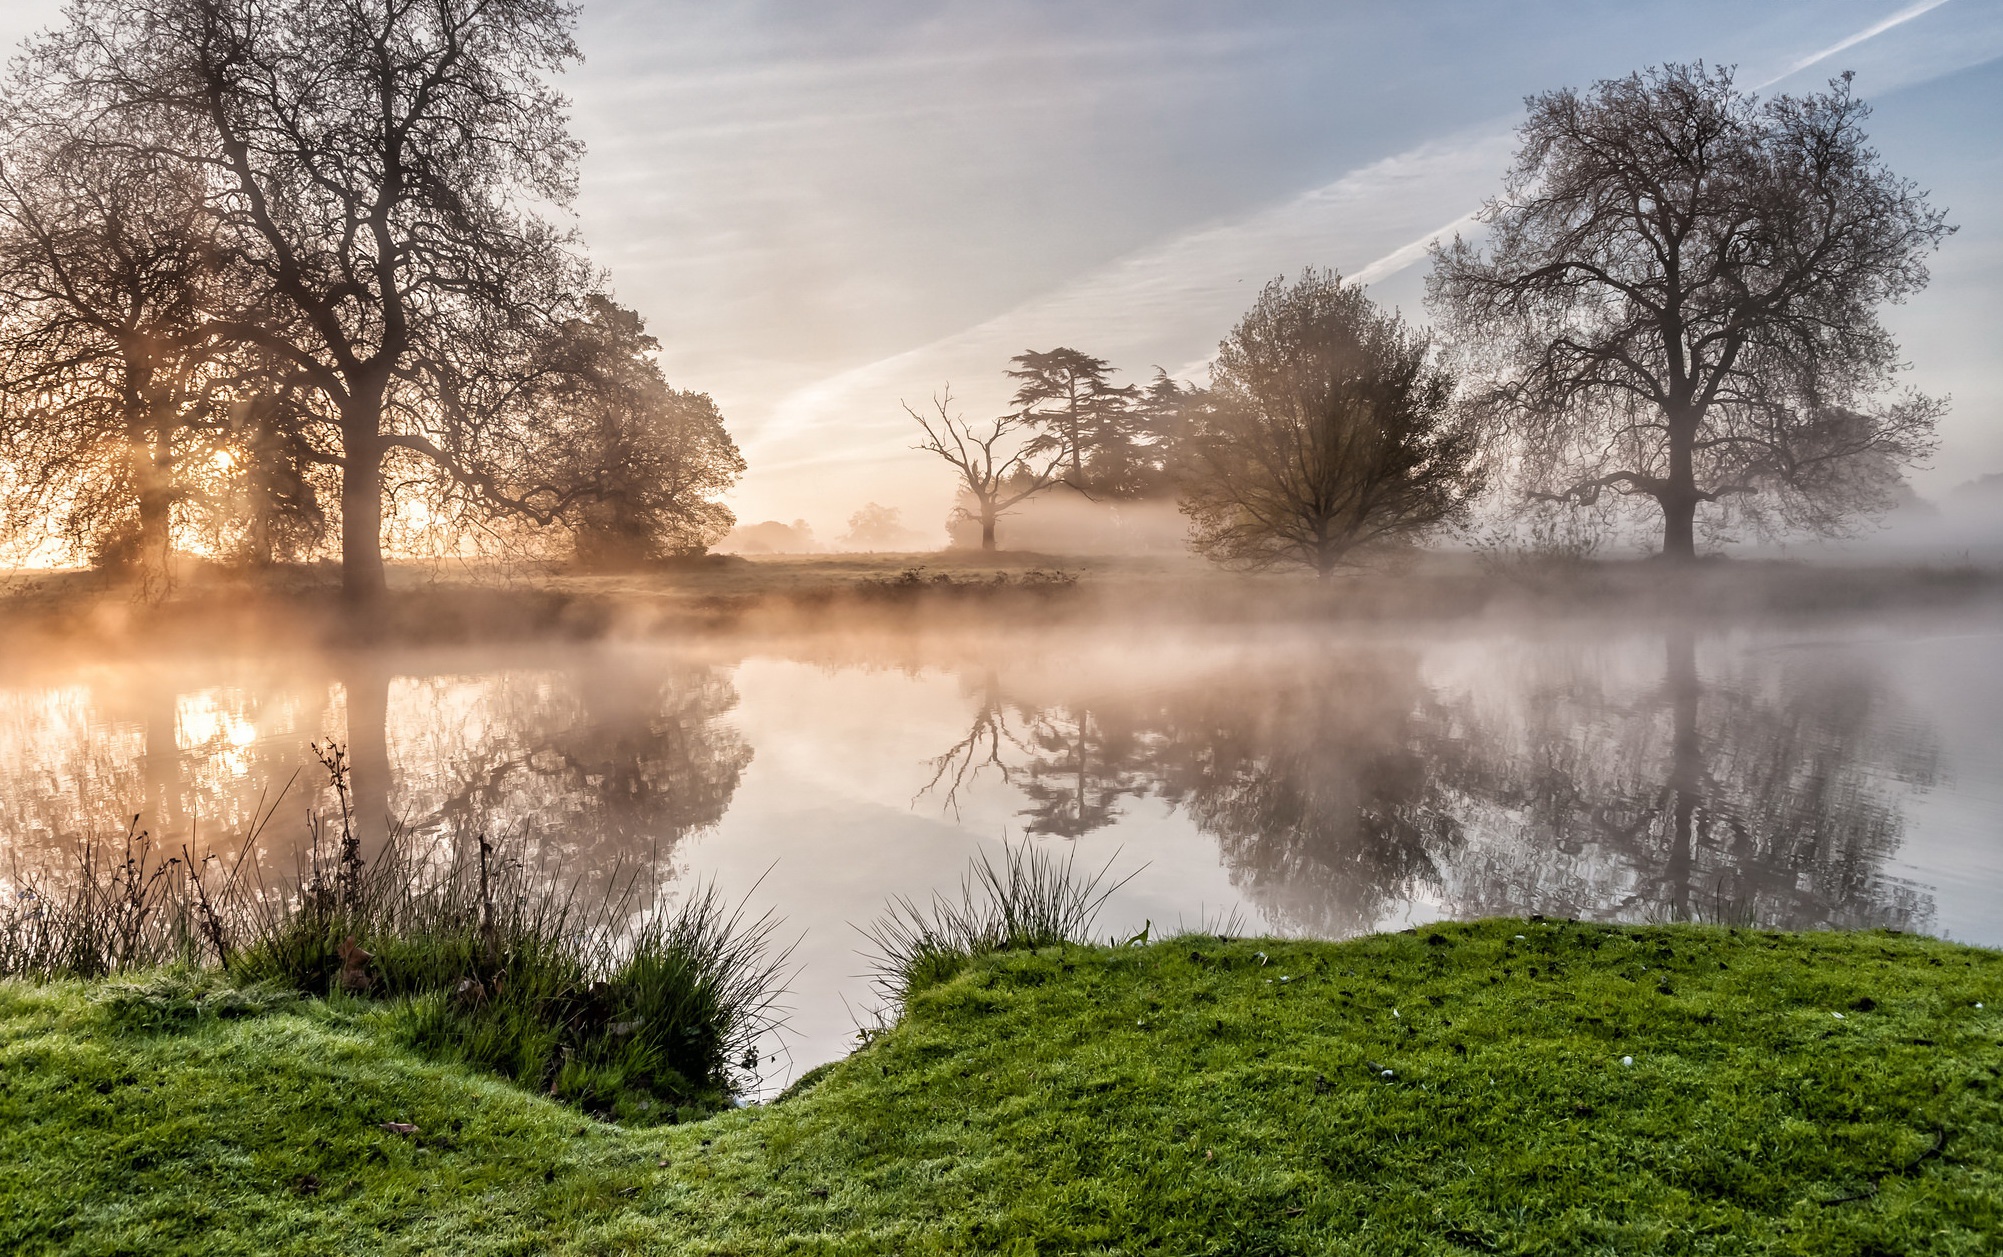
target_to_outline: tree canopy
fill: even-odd
[[[1019,382],[1011,401],[1018,415],[1039,430],[1028,451],[1034,456],[1059,454],[1064,484],[1091,498],[1135,499],[1166,495],[1171,489],[1168,467],[1183,388],[1159,368],[1148,386],[1111,384],[1116,369],[1106,360],[1063,346],[1046,351],[1027,351],[1012,358],[1007,376]]]
[[[555,0],[74,0],[61,27],[30,40],[0,99],[0,430],[18,511],[58,520],[69,548],[164,557],[174,527],[204,529],[212,552],[262,559],[294,555],[337,528],[346,593],[363,602],[385,589],[384,544],[402,534],[445,551],[509,518],[575,538],[581,555],[652,554],[704,546],[730,525],[714,497],[743,467],[710,399],[667,387],[637,316],[606,299],[575,235],[555,217],[573,200],[578,152],[551,79],[575,58],[573,4]]]
[[[1486,481],[1477,463],[1478,431],[1453,404],[1455,378],[1437,362],[1428,338],[1374,307],[1361,288],[1330,272],[1309,270],[1292,286],[1274,279],[1218,350],[1209,391],[1185,410],[1182,509],[1192,522],[1192,545],[1216,561],[1250,569],[1302,563],[1324,577],[1374,544],[1410,537],[1461,518]]]
[[[572,530],[577,558],[588,565],[617,567],[678,554],[700,553],[727,533],[736,520],[715,497],[736,482],[746,465],[710,396],[669,386],[651,353],[659,347],[638,314],[602,296],[592,297],[588,316],[566,325],[547,401],[554,412],[545,450],[531,462],[542,471],[538,483],[514,491]]]
[[[1865,141],[1867,110],[1844,75],[1821,93],[1759,100],[1735,87],[1730,69],[1672,65],[1529,99],[1518,155],[1501,195],[1483,210],[1487,241],[1436,247],[1428,297],[1439,320],[1466,353],[1475,391],[1509,422],[1525,487],[1535,495],[1590,505],[1607,492],[1652,500],[1663,514],[1665,554],[1694,555],[1698,507],[1713,504],[1756,526],[1838,531],[1853,514],[1885,504],[1903,465],[1929,451],[1941,403],[1915,393],[1886,398],[1901,359],[1876,311],[1926,284],[1925,259],[1952,229],[1913,184],[1894,175]]]

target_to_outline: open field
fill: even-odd
[[[777,1102],[678,1127],[622,1130],[468,1069],[426,1062],[397,1040],[389,1010],[352,999],[178,1004],[162,984],[0,986],[0,1246],[24,1253],[590,1252],[1767,1253],[1992,1253],[2003,1222],[2003,955],[1892,933],[1790,935],[1700,927],[1622,928],[1530,920],[1448,925],[1333,944],[1184,936],[1143,946],[1050,948],[976,958],[915,992],[905,1017]]]

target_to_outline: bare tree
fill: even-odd
[[[1895,177],[1865,141],[1866,106],[1852,95],[1847,74],[1821,94],[1758,101],[1734,88],[1731,71],[1678,64],[1533,98],[1503,195],[1485,207],[1489,243],[1436,247],[1428,299],[1441,322],[1468,348],[1490,399],[1512,419],[1533,494],[1590,505],[1606,491],[1654,500],[1663,514],[1665,555],[1692,557],[1699,505],[1731,501],[1750,522],[1838,531],[1848,515],[1884,504],[1902,465],[1929,450],[1941,403],[1914,393],[1879,403],[1899,366],[1898,350],[1875,311],[1925,285],[1924,259],[1952,230],[1911,183]]]
[[[1485,481],[1476,465],[1477,429],[1452,406],[1454,379],[1435,362],[1429,339],[1375,308],[1362,291],[1331,272],[1309,270],[1292,287],[1274,279],[1219,349],[1209,392],[1187,411],[1182,508],[1192,521],[1192,545],[1222,563],[1256,569],[1291,563],[1306,564],[1324,578],[1371,544],[1411,536],[1461,517]]]
[[[503,507],[536,513],[501,493],[492,460],[524,445],[498,439],[498,429],[522,415],[506,365],[521,358],[575,302],[587,278],[565,235],[543,218],[540,206],[569,204],[578,149],[566,132],[564,102],[544,81],[577,55],[571,34],[575,6],[552,0],[74,0],[68,25],[31,46],[29,72],[66,93],[81,113],[123,113],[152,153],[172,155],[195,172],[230,269],[227,291],[243,299],[220,322],[234,339],[279,357],[309,382],[326,405],[300,412],[327,418],[309,435],[312,460],[338,469],[344,591],[362,602],[383,591],[384,468],[397,463],[401,480],[432,472]]]
[[[1041,459],[1031,452],[1033,442],[1025,439],[1034,422],[1020,412],[995,418],[982,430],[950,412],[951,389],[933,399],[937,418],[928,418],[906,404],[903,409],[922,427],[926,439],[914,448],[939,455],[958,471],[962,488],[975,504],[970,513],[981,522],[982,550],[996,550],[996,522],[1014,506],[1061,481],[1061,469],[1069,453],[1064,449],[1045,449]]]

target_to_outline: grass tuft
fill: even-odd
[[[875,950],[868,956],[877,990],[892,1008],[902,1007],[912,995],[954,976],[973,957],[1014,950],[1032,950],[1057,944],[1091,944],[1091,928],[1106,900],[1134,874],[1108,882],[1110,864],[1090,875],[1076,869],[1072,853],[1060,859],[1027,843],[1005,845],[999,866],[983,851],[962,880],[958,902],[936,893],[927,909],[904,897],[892,900],[884,915],[862,930]]]

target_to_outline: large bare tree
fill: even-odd
[[[577,55],[571,34],[575,11],[565,0],[72,0],[68,24],[30,47],[30,73],[68,93],[80,114],[123,114],[151,152],[170,155],[196,172],[237,304],[216,319],[228,336],[282,360],[324,403],[295,412],[304,420],[325,416],[303,444],[312,461],[338,469],[344,591],[361,602],[383,591],[384,469],[402,464],[399,480],[431,474],[471,492],[503,497],[493,459],[525,444],[498,439],[498,429],[525,413],[513,403],[525,374],[509,372],[574,306],[589,277],[547,211],[570,203],[578,148],[566,131],[564,102],[546,81]]]
[[[1330,272],[1309,270],[1293,286],[1274,279],[1219,349],[1208,394],[1186,407],[1182,449],[1183,512],[1191,518],[1194,548],[1227,565],[1255,569],[1302,563],[1324,578],[1374,544],[1413,536],[1460,518],[1483,485],[1476,426],[1453,405],[1454,378],[1436,362],[1429,339],[1375,308],[1361,289]]]
[[[1664,554],[1694,556],[1699,506],[1718,502],[1755,524],[1838,531],[1853,513],[1885,503],[1903,464],[1928,451],[1941,404],[1914,393],[1883,400],[1901,360],[1876,311],[1925,285],[1925,259],[1951,230],[1914,185],[1895,176],[1865,141],[1866,107],[1843,76],[1822,93],[1757,100],[1735,88],[1730,70],[1674,65],[1532,98],[1504,193],[1484,209],[1488,241],[1436,247],[1428,297],[1438,319],[1467,350],[1487,396],[1511,418],[1530,492],[1587,505],[1609,492],[1654,500],[1662,513]]]

